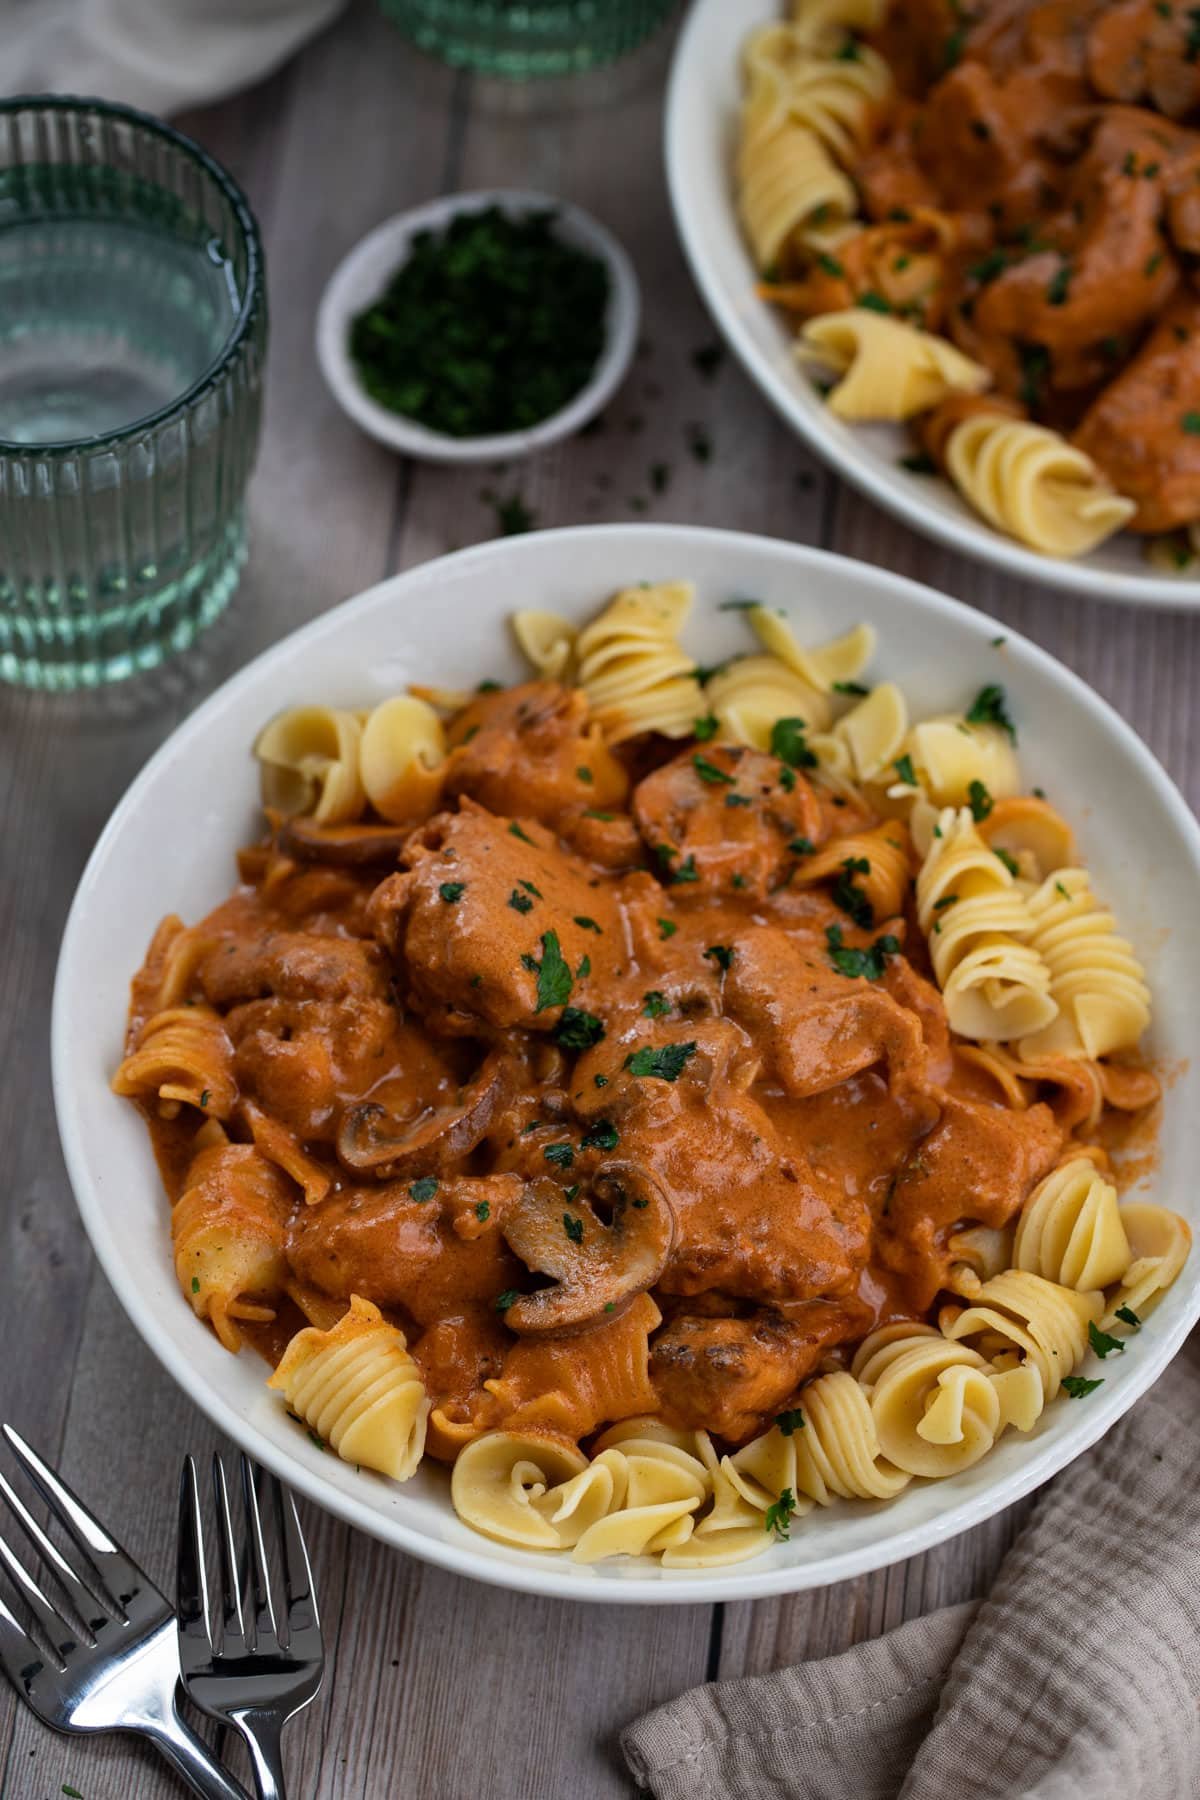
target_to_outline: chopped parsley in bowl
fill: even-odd
[[[318,315],[317,348],[325,377],[344,410],[375,438],[416,457],[448,461],[479,461],[524,454],[579,429],[606,403],[627,370],[636,339],[639,306],[636,282],[627,257],[607,231],[580,209],[536,193],[498,192],[447,197],[382,225],[352,251],[330,280]]]

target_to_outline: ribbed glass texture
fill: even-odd
[[[187,648],[228,603],[245,558],[244,494],[257,447],[267,320],[261,248],[254,219],[236,183],[198,146],[158,120],[98,101],[37,97],[0,103],[0,680],[34,687],[67,689],[121,679]]]
[[[423,49],[455,65],[516,80],[581,72],[612,61],[642,44],[673,11],[677,0],[381,0],[382,9]]]

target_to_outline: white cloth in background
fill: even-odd
[[[73,93],[99,96],[163,115],[222,98],[270,74],[341,11],[347,0],[0,0],[0,91],[7,97],[20,93]]]

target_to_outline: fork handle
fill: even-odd
[[[286,1800],[281,1741],[283,1721],[275,1713],[248,1709],[230,1713],[231,1720],[241,1733],[250,1753],[259,1800]]]
[[[250,1800],[244,1788],[222,1768],[209,1745],[192,1730],[173,1703],[169,1710],[140,1727],[151,1740],[162,1757],[202,1800]]]

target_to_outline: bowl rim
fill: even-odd
[[[904,482],[889,482],[870,456],[823,427],[822,413],[808,411],[788,387],[754,337],[707,253],[690,205],[701,177],[689,164],[686,122],[696,70],[701,67],[707,33],[726,8],[728,0],[695,0],[674,46],[664,108],[662,143],[668,192],[676,233],[697,288],[716,326],[758,389],[807,446],[866,497],[916,531],[977,562],[991,564],[1012,575],[1089,598],[1176,610],[1200,608],[1200,580],[1099,568],[1084,558],[1073,560],[1044,557],[971,516],[927,508],[919,493]],[[755,275],[747,259],[747,295],[752,294]],[[733,213],[733,196],[728,192],[724,202]],[[713,132],[720,130],[720,120],[712,119]],[[746,18],[746,30],[756,21]]]
[[[327,386],[343,411],[367,434],[391,448],[421,460],[466,464],[524,457],[580,429],[605,406],[627,374],[636,347],[641,311],[640,291],[632,261],[617,237],[591,213],[573,202],[534,189],[500,188],[472,190],[441,196],[390,216],[357,241],[335,267],[322,292],[315,323],[315,350]],[[385,248],[394,247],[393,271],[402,265],[412,238],[418,230],[443,227],[454,218],[495,206],[508,213],[552,212],[563,229],[563,241],[588,250],[604,262],[610,278],[604,347],[587,382],[562,408],[522,431],[459,438],[437,432],[377,403],[363,389],[348,352],[347,327],[352,313],[367,304],[379,285],[372,265]]]
[[[199,400],[216,388],[251,339],[256,320],[267,318],[264,253],[258,220],[243,189],[225,167],[197,141],[168,122],[132,106],[87,95],[61,94],[37,94],[0,98],[0,118],[14,117],[26,111],[46,110],[120,120],[166,142],[187,155],[228,201],[241,233],[247,256],[246,278],[238,312],[219,351],[186,389],[165,404],[114,430],[89,437],[28,443],[0,437],[0,455],[10,461],[36,462],[91,453],[138,439],[194,408]]]
[[[960,601],[905,576],[820,549],[753,534],[691,525],[613,524],[575,526],[475,545],[388,577],[282,638],[220,686],[171,733],[127,789],[98,838],[79,882],[64,930],[56,973],[51,1018],[52,1085],[61,1143],[76,1204],[99,1263],[126,1314],[158,1361],[215,1425],[282,1479],[326,1511],[378,1539],[449,1571],[510,1590],[606,1604],[690,1604],[762,1598],[829,1585],[892,1565],[976,1526],[1050,1479],[1102,1437],[1157,1379],[1200,1316],[1200,1269],[1190,1304],[1150,1342],[1143,1338],[1135,1376],[1098,1396],[1077,1421],[1069,1454],[1059,1460],[1035,1453],[977,1494],[949,1501],[942,1515],[818,1561],[753,1571],[753,1561],[698,1573],[664,1571],[597,1582],[593,1572],[547,1559],[505,1560],[485,1538],[478,1548],[441,1540],[395,1517],[339,1486],[265,1438],[224,1393],[196,1374],[183,1339],[157,1334],[148,1300],[124,1278],[118,1232],[91,1177],[89,1150],[77,1117],[70,1068],[71,1000],[84,918],[114,842],[181,745],[202,740],[226,708],[259,682],[276,657],[336,634],[346,622],[445,570],[494,565],[502,582],[505,566],[534,544],[577,547],[584,562],[588,547],[618,540],[629,544],[631,565],[637,560],[639,543],[678,544],[681,565],[704,546],[731,548],[748,558],[765,553],[789,561],[802,576],[845,564],[930,613],[968,621],[983,636],[994,622]],[[1079,676],[1017,630],[1008,628],[1007,641],[1104,727],[1129,757],[1140,779],[1156,790],[1200,879],[1200,827],[1168,773],[1114,708]]]

